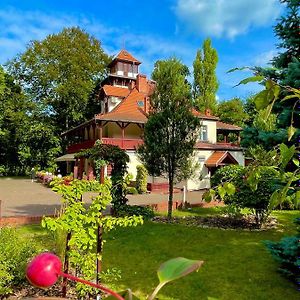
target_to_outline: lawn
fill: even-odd
[[[278,240],[284,235],[295,234],[295,226],[291,220],[300,215],[298,211],[274,212],[281,223],[277,230],[260,231],[222,230],[218,229],[189,227],[182,225],[159,224],[150,222],[146,222],[143,226],[132,228],[124,228],[111,232],[106,238],[106,243],[104,249],[104,268],[116,267],[122,271],[122,277],[118,282],[120,289],[130,287],[134,292],[143,297],[150,293],[157,284],[156,270],[162,262],[175,257],[182,256],[192,259],[205,260],[203,267],[196,273],[191,274],[164,287],[160,293],[158,299],[205,299],[212,297],[219,299],[279,299],[299,299],[300,295],[295,286],[280,275],[277,271],[278,266],[266,249],[263,243],[264,240]],[[51,244],[47,239],[44,232],[40,230],[38,226],[26,226],[21,229],[27,235],[34,234],[41,242],[46,241],[50,248]],[[181,212],[180,216],[193,214],[206,215],[218,213],[218,209],[198,209],[194,211]]]

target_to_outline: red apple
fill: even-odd
[[[51,253],[41,253],[34,258],[27,267],[26,272],[26,276],[29,282],[36,287],[45,288],[49,287],[55,284],[61,272],[62,266],[61,260],[55,255]]]

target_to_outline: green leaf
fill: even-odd
[[[273,91],[273,92],[275,99],[277,99],[280,93],[280,87],[276,84],[275,86],[274,84]]]
[[[250,82],[259,82],[263,80],[264,78],[263,76],[257,75],[259,76],[254,76],[246,78],[241,81],[236,85],[235,86],[235,87],[238,86],[242,84],[246,84]]]
[[[291,99],[295,98],[299,98],[299,96],[294,94],[292,95],[288,95],[284,97],[281,101],[281,102]]]
[[[231,73],[235,71],[241,71],[247,69],[248,69],[248,70],[252,68],[248,67],[239,67],[241,68],[237,67],[235,68],[233,68],[227,71],[227,73]]]
[[[181,257],[171,259],[162,264],[159,268],[157,272],[160,283],[166,283],[187,275],[192,272],[197,270],[201,267],[204,262],[202,261],[196,260],[192,260]]]
[[[273,209],[280,204],[281,200],[281,194],[279,190],[276,190],[272,195],[270,199],[269,205],[269,209],[271,210]]]
[[[215,191],[213,189],[209,189],[211,190],[205,192],[202,196],[202,199],[204,199],[204,201],[209,203],[210,202],[212,201],[215,195]]]
[[[227,194],[229,195],[233,195],[235,193],[236,189],[234,185],[232,183],[228,182],[229,183],[225,183],[224,186],[225,189]]]
[[[295,153],[295,149],[296,149],[294,145],[289,148],[288,146],[282,143],[279,148],[280,148],[281,162],[281,167],[284,169],[287,165],[290,160],[291,160]]]
[[[220,186],[218,186],[218,191],[219,195],[221,198],[222,200],[226,194],[226,191],[224,187]]]
[[[292,160],[294,164],[295,164],[298,168],[300,164],[299,159],[295,158],[292,159]]]
[[[288,141],[290,141],[295,133],[296,132],[296,128],[291,125],[288,129]]]
[[[300,190],[298,190],[297,192],[296,190],[294,204],[296,208],[299,208],[300,200]]]
[[[254,102],[257,109],[260,110],[266,108],[269,104],[270,102],[268,98],[269,91],[268,90],[264,90],[260,92],[254,97]]]

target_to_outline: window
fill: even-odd
[[[205,162],[206,158],[205,156],[199,156],[198,160],[200,164]]]
[[[202,141],[206,141],[208,140],[207,131],[207,125],[202,125],[200,128],[200,135],[199,140]]]
[[[144,107],[144,101],[142,100],[138,101],[137,102],[138,106],[140,107]]]

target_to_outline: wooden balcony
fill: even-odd
[[[118,146],[122,149],[125,150],[133,150],[143,143],[143,139],[132,139],[112,138],[102,138],[102,143],[104,144],[108,144]],[[92,148],[96,140],[86,140],[86,141],[79,143],[71,145],[67,148],[67,153],[75,153],[85,149]]]

